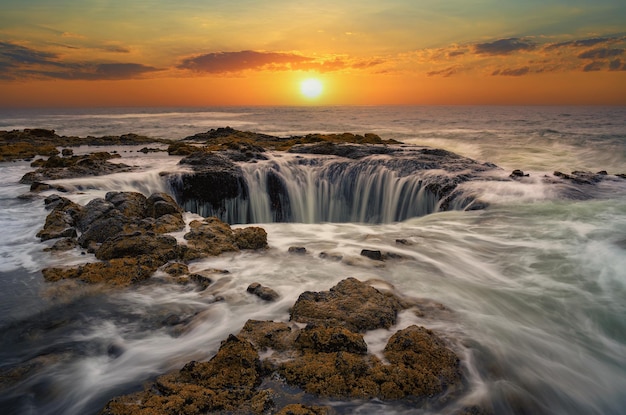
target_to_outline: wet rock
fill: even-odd
[[[390,154],[398,151],[399,149],[383,145],[356,145],[327,142],[321,142],[321,143],[297,145],[294,146],[288,151],[292,153],[308,154],[332,155],[354,159],[359,159],[376,154]]]
[[[76,230],[73,226],[75,221],[69,213],[61,210],[55,210],[48,215],[43,229],[38,232],[36,236],[40,238],[42,241],[59,238],[72,238],[77,236]]]
[[[195,283],[198,287],[199,291],[202,291],[209,287],[213,282],[213,279],[205,275],[198,273],[193,273],[189,275],[189,280]]]
[[[84,248],[88,248],[94,244],[100,244],[117,235],[125,231],[132,221],[122,215],[118,211],[108,217],[93,221],[83,232],[78,239],[79,245]]]
[[[603,180],[605,175],[600,173],[596,174],[591,172],[585,171],[574,171],[569,174],[563,173],[558,171],[554,171],[553,175],[562,179],[570,181],[573,183],[581,185],[588,185],[595,184]]]
[[[346,352],[363,355],[367,353],[367,345],[361,335],[350,331],[341,327],[329,327],[307,326],[305,329],[301,330],[295,341],[295,346],[301,350],[312,350],[323,353]]]
[[[403,245],[408,246],[412,245],[412,244],[409,240],[405,239],[396,239],[395,242],[398,245]]]
[[[529,175],[530,174],[525,174],[522,170],[516,169],[517,170],[513,170],[509,177],[512,178],[516,179],[517,178],[528,177]]]
[[[297,246],[292,246],[288,248],[288,252],[292,254],[296,254],[303,255],[307,253],[307,251],[305,247]]]
[[[72,238],[78,236],[74,227],[82,211],[82,207],[66,198],[61,197],[57,195],[51,195],[44,200],[47,209],[52,209],[51,213],[47,217],[43,229],[36,234],[42,240],[47,240],[61,238]]]
[[[43,250],[49,252],[57,252],[66,251],[74,249],[78,246],[76,239],[72,238],[64,238],[58,241],[57,241],[50,247]]]
[[[166,413],[185,415],[189,414],[227,412],[235,411],[250,412],[253,405],[259,410],[269,407],[267,400],[268,396],[266,392],[255,390],[261,382],[261,367],[258,353],[249,342],[231,335],[221,346],[216,356],[207,362],[190,362],[179,371],[158,377],[149,390],[111,400],[100,413],[108,415]]]
[[[355,332],[360,332],[380,328],[389,328],[396,323],[397,314],[402,308],[400,303],[395,297],[387,295],[368,285],[353,278],[349,278],[342,281],[328,291],[318,292],[305,292],[300,295],[293,308],[290,315],[290,320],[298,322],[319,325],[336,325]]]
[[[206,256],[216,256],[225,252],[232,252],[238,250],[232,230],[229,225],[214,217],[210,217],[203,220],[204,221],[194,220],[189,225],[191,231],[184,235],[184,239],[187,240],[187,250],[184,254],[186,260],[190,260],[200,258]]]
[[[222,155],[209,152],[201,151],[192,154],[182,159],[179,164],[192,168],[193,173],[182,173],[172,174],[167,177],[177,199],[181,205],[198,203],[210,205],[213,212],[217,212],[226,209],[225,201],[239,197],[247,198],[248,192],[242,169],[232,161]]]
[[[165,215],[169,215],[180,218],[182,220],[183,211],[172,197],[165,193],[153,193],[146,201],[145,210],[144,215],[150,217],[157,219]]]
[[[73,268],[44,268],[42,272],[44,279],[49,282],[55,282],[64,279],[75,279],[90,284],[95,284],[102,283],[115,286],[127,286],[141,282],[151,277],[160,264],[152,258],[147,256],[133,258],[117,258],[101,262],[90,263]]]
[[[248,249],[252,250],[263,249],[267,248],[267,235],[266,231],[262,228],[258,227],[247,227],[245,228],[241,228],[235,229],[233,234],[234,238],[235,245],[240,249]]]
[[[176,263],[170,263],[163,267],[163,271],[169,275],[174,276],[180,276],[184,275],[189,274],[189,270],[187,265],[180,263],[174,262]]]
[[[73,149],[65,148],[61,151],[62,156],[66,157],[68,156],[72,156],[74,153]]]
[[[247,291],[248,292],[255,295],[265,301],[271,302],[275,301],[280,297],[278,293],[270,288],[264,286],[259,283],[253,283],[248,286]]]
[[[119,234],[106,240],[95,253],[97,259],[104,260],[118,258],[130,258],[140,256],[150,256],[163,264],[178,257],[177,241],[174,237],[166,235],[160,235],[137,232],[132,234]]]
[[[133,171],[131,167],[122,163],[110,163],[108,160],[121,157],[120,155],[101,152],[83,156],[73,156],[66,158],[56,156],[52,156],[47,160],[35,171],[27,173],[20,179],[20,183],[29,184],[38,181],[65,179],[89,176],[98,176],[116,173]]]
[[[88,202],[81,211],[80,215],[77,221],[77,226],[79,230],[84,231],[88,229],[92,224],[98,220],[107,216],[111,211],[115,209],[115,205],[109,201],[101,198],[95,198]],[[124,216],[119,212],[115,213],[120,217]]]
[[[108,192],[105,196],[105,201],[109,202],[117,210],[124,216],[130,218],[144,218],[147,203],[147,199],[143,194],[136,192]]]
[[[373,250],[363,249],[360,254],[360,255],[376,261],[383,261],[383,256],[381,251],[377,250]]]
[[[248,320],[238,335],[238,336],[246,339],[252,343],[258,351],[263,351],[270,349],[280,351],[287,351],[293,348],[298,331],[293,329],[287,323],[281,322],[266,321],[252,320]]]

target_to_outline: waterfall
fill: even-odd
[[[414,171],[408,161],[384,155],[373,156],[357,160],[343,158],[285,154],[254,163],[240,164],[242,177],[238,196],[220,199],[219,203],[203,201],[197,199],[179,200],[184,209],[205,216],[216,216],[230,224],[284,222],[309,223],[332,222],[388,223],[435,212],[444,209],[463,209],[473,202],[471,198],[458,200],[448,206],[441,205],[451,192],[440,190],[454,182],[457,177],[438,169]],[[174,184],[173,194],[183,184]]]

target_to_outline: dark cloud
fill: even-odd
[[[6,42],[0,42],[0,79],[11,80],[30,78],[46,78],[72,80],[107,80],[130,79],[138,77],[146,73],[158,71],[158,68],[136,63],[86,63],[62,61],[57,54],[40,51]]]
[[[35,64],[46,64],[55,63],[54,59],[58,58],[56,54],[39,51],[11,43],[4,42],[0,42],[0,62],[6,65]]]
[[[278,67],[288,67],[294,64],[300,64],[313,61],[313,59],[299,55],[288,53],[264,52],[249,51],[229,52],[219,52],[200,55],[184,59],[178,67],[181,69],[187,69],[200,72],[215,73],[221,73],[236,72],[251,69],[257,69],[269,66]]]
[[[530,72],[530,68],[526,65],[525,67],[510,69],[497,70],[492,73],[492,76],[522,76],[527,74]]]
[[[520,51],[533,50],[536,46],[533,42],[519,38],[510,38],[506,39],[502,39],[494,41],[495,42],[479,43],[474,45],[474,50],[476,54],[495,55],[507,55],[514,52]]]
[[[584,72],[590,72],[599,71],[605,68],[605,63],[600,61],[594,61],[584,66],[583,69]]]
[[[616,59],[609,62],[609,70],[614,71],[626,71],[626,63],[622,63],[621,59]]]
[[[467,52],[463,51],[457,50],[456,51],[452,51],[448,52],[448,57],[452,58],[453,57],[464,55]]]
[[[579,58],[584,59],[604,59],[612,57],[620,56],[624,53],[624,49],[608,48],[598,48],[596,49],[588,50],[578,55]]]
[[[557,43],[546,45],[546,50],[551,50],[560,48],[565,47],[588,47],[595,46],[599,44],[605,43],[617,40],[619,38],[611,37],[598,37],[594,38],[582,39],[576,40]]]
[[[440,70],[427,72],[427,76],[432,77],[432,76],[436,76],[449,77],[456,74],[458,71],[458,67],[454,66],[456,67],[451,67]]]

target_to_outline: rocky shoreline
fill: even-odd
[[[439,199],[438,209],[447,210],[457,201],[459,185],[499,169],[494,164],[477,162],[443,150],[407,147],[374,135],[334,134],[284,138],[224,128],[193,136],[178,142],[151,139],[131,134],[117,137],[83,139],[60,137],[53,131],[36,129],[0,133],[0,161],[25,160],[44,155],[30,165],[37,170],[24,175],[20,183],[31,185],[31,193],[53,190],[64,193],[64,187],[46,181],[133,171],[134,167],[111,161],[120,155],[102,152],[77,157],[67,149],[59,154],[57,146],[147,144],[167,145],[168,154],[182,157],[180,164],[188,169],[185,173],[162,172],[173,189],[173,196],[166,193],[111,192],[82,206],[58,194],[47,195],[44,202],[49,213],[37,238],[51,242],[48,251],[78,250],[94,255],[95,261],[72,267],[53,267],[42,269],[43,278],[51,284],[63,280],[127,290],[147,282],[158,272],[168,275],[170,281],[201,291],[211,289],[214,277],[228,271],[220,270],[193,273],[188,270],[193,261],[230,252],[267,250],[267,231],[256,226],[234,228],[218,218],[209,216],[186,223],[182,205],[190,200],[211,204],[218,210],[225,208],[225,201],[248,196],[249,191],[242,172],[242,164],[266,161],[268,151],[285,151],[291,154],[337,158],[336,172],[352,168],[359,172],[366,163],[378,163],[401,177],[421,172],[446,172],[424,187]],[[391,289],[381,290],[366,282],[347,277],[327,291],[303,291],[283,321],[250,320],[236,333],[224,339],[216,355],[208,361],[190,361],[179,370],[158,376],[141,391],[111,399],[102,410],[101,414],[186,414],[209,413],[298,414],[332,414],[338,411],[328,402],[377,400],[417,408],[448,408],[454,414],[491,414],[489,407],[453,405],[468,390],[457,344],[422,326],[397,327],[398,314],[405,311],[427,316],[433,304],[403,297]],[[573,186],[572,198],[586,197],[583,191],[607,180],[623,180],[626,176],[576,171],[569,174],[558,172],[542,179],[546,183]],[[276,177],[268,181],[269,197],[279,219],[287,220],[284,183]],[[391,335],[382,353],[372,354],[363,336],[369,330],[388,329]],[[271,288],[253,282],[246,292],[266,302],[276,301],[281,296]],[[362,255],[375,262],[393,259],[391,253],[363,249]],[[520,181],[530,180],[522,170],[516,170],[501,180]],[[488,205],[472,198],[462,207],[480,209]],[[291,247],[289,253],[306,254],[306,247]],[[183,324],[173,315],[171,325]],[[322,253],[321,257],[333,261],[332,255]]]

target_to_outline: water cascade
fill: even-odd
[[[180,180],[172,182],[173,192],[184,209],[205,216],[216,216],[230,224],[284,222],[309,223],[331,222],[388,223],[428,214],[441,210],[461,210],[470,207],[475,201],[454,191],[457,183],[468,179],[457,172],[453,174],[439,169],[415,170],[414,160],[385,156],[373,156],[358,160],[330,157],[285,155],[254,163],[245,163],[240,166],[241,177],[236,186],[238,195],[216,201],[213,197],[203,200],[182,197],[180,189],[184,186]]]

